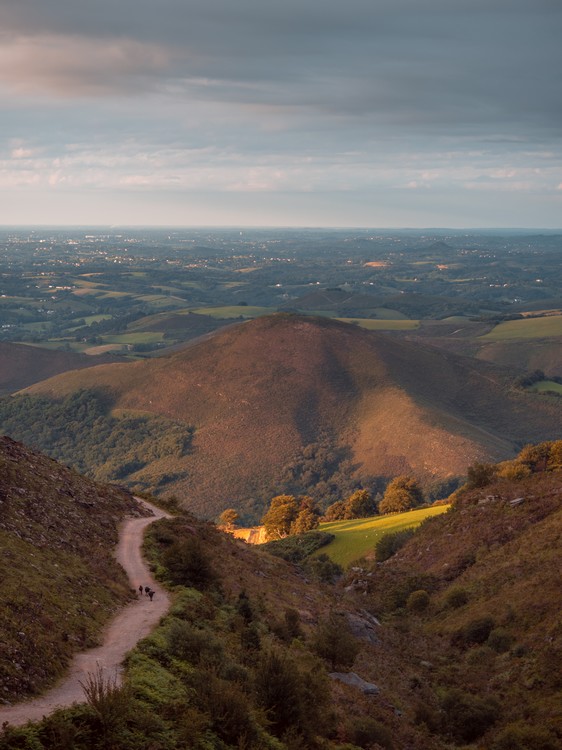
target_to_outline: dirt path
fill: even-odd
[[[149,587],[156,592],[152,601],[146,596],[140,597],[123,608],[108,625],[104,634],[102,645],[76,655],[72,662],[68,673],[59,684],[41,697],[0,709],[0,725],[6,721],[13,725],[20,725],[30,721],[36,721],[58,708],[84,701],[84,693],[80,683],[84,683],[88,676],[100,668],[105,678],[120,680],[122,671],[121,664],[127,652],[131,650],[139,640],[147,635],[169,608],[169,598],[167,593],[152,577],[141,555],[141,547],[145,528],[159,518],[170,517],[167,513],[138,498],[139,502],[152,511],[154,516],[128,519],[122,524],[116,555],[118,561],[127,573],[132,586],[136,589],[141,585]]]

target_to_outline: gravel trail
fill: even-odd
[[[96,673],[99,668],[106,679],[121,680],[123,659],[139,640],[148,635],[168,609],[170,602],[167,592],[154,580],[140,552],[145,528],[159,518],[170,517],[167,513],[143,500],[135,498],[153,512],[154,516],[126,519],[121,527],[119,541],[115,554],[118,561],[127,573],[132,587],[138,590],[139,585],[149,586],[155,593],[152,601],[144,595],[124,607],[106,627],[101,645],[75,655],[68,672],[61,682],[42,696],[7,707],[0,707],[0,727],[5,721],[15,726],[31,721],[38,721],[56,709],[84,701],[84,692],[81,684],[87,680],[89,674]]]

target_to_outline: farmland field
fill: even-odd
[[[355,560],[373,551],[378,541],[384,534],[416,527],[427,518],[438,515],[448,510],[450,506],[442,505],[400,513],[346,521],[340,521],[320,524],[320,530],[335,534],[335,539],[328,545],[322,548],[318,554],[325,553],[336,562],[345,567]]]
[[[237,317],[252,318],[257,317],[275,312],[272,308],[256,306],[237,305],[233,306],[213,307],[192,309],[192,312],[217,318],[239,318]]]
[[[396,319],[373,319],[351,318],[337,318],[343,322],[350,323],[356,322],[361,328],[369,330],[411,330],[419,328],[420,324],[418,320]]]
[[[528,389],[540,393],[549,392],[553,392],[562,395],[562,384],[555,381],[547,380],[543,380],[536,383]]]
[[[549,316],[505,321],[497,325],[488,333],[480,337],[481,339],[497,341],[511,339],[520,339],[537,338],[557,336],[562,336],[562,315]]]

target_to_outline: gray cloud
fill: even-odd
[[[557,0],[336,0],[287,0],[283,3],[255,0],[99,0],[95,3],[61,0],[4,0],[0,8],[0,103],[4,111],[0,145],[6,184],[39,184],[148,189],[269,190],[326,191],[331,184],[342,190],[405,190],[410,196],[423,189],[492,190],[539,193],[561,185],[562,61],[562,4]]]

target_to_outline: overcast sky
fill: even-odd
[[[445,227],[562,227],[562,0],[215,0],[0,0],[0,224],[76,224]]]

